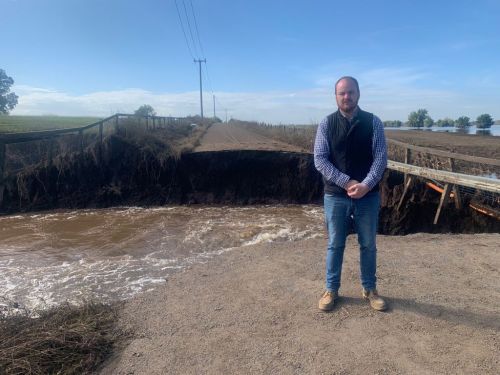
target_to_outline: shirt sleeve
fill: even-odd
[[[339,186],[345,189],[350,179],[351,178],[336,168],[329,159],[330,154],[329,143],[327,137],[327,133],[328,119],[326,118],[321,121],[318,127],[315,140],[314,149],[314,163],[316,168],[328,182]]]
[[[373,143],[372,141],[373,162],[367,175],[362,182],[368,186],[371,190],[382,178],[385,170],[387,166],[387,149],[383,125],[382,121],[376,116],[374,116],[373,121]]]

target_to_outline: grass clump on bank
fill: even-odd
[[[114,348],[125,335],[116,327],[117,315],[116,307],[99,303],[89,302],[81,306],[63,305],[40,313],[39,317],[33,318],[26,312],[21,315],[13,316],[0,316],[0,373],[8,375],[19,374],[89,374],[95,372],[99,367],[111,354]]]

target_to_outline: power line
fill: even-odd
[[[184,36],[186,44],[188,48],[190,54],[194,61],[195,58],[191,50],[188,39],[187,38],[182,20],[178,6],[177,1],[178,0],[174,0],[176,8],[180,23]]]
[[[192,0],[190,0],[190,3],[193,16],[194,20],[195,27],[197,36],[197,39],[202,53],[206,58],[206,56],[203,49],[199,33],[196,16],[193,5]]]
[[[203,119],[203,107],[202,84],[202,72],[206,77],[210,90],[214,99],[214,108],[216,101],[220,108],[224,107],[219,98],[215,96],[211,79],[206,61],[206,58],[194,58],[193,51],[198,57],[200,51],[202,56],[205,56],[205,52],[202,44],[196,16],[196,14],[192,0],[189,0],[189,4],[191,8],[191,14],[193,18],[197,41],[199,43],[196,43],[191,25],[190,18],[191,18],[188,13],[186,4],[186,0],[182,0],[187,27],[191,38],[191,43],[189,42],[180,11],[176,0],[175,1],[176,9],[184,36],[186,44],[194,62],[199,64],[200,73],[200,98],[201,116]],[[203,73],[201,63],[205,62]],[[192,42],[192,48],[190,47]]]
[[[194,22],[197,39],[200,49],[203,55],[204,56],[206,55],[205,54],[201,40],[198,26],[197,21],[196,14],[192,0],[189,0],[191,8],[191,10]],[[212,96],[215,97],[215,96],[212,83],[209,72],[208,65],[205,60],[204,68],[205,68],[204,74],[206,74],[206,75]]]
[[[196,32],[198,44],[202,53],[202,55],[206,57],[202,44],[200,36],[199,29],[197,23],[196,13],[194,9],[194,6],[192,0],[189,0],[190,4]],[[208,66],[206,62],[205,63],[205,68],[206,74],[212,95],[214,95],[213,87],[212,84],[208,70]]]
[[[190,20],[189,22],[189,17],[186,6],[185,1],[183,0],[183,5],[187,22],[188,28],[191,38],[193,44],[193,48],[198,56],[200,56],[195,40],[193,36]]]

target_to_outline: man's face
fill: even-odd
[[[336,87],[336,93],[335,93],[337,105],[343,112],[348,113],[352,113],[357,106],[359,99],[360,95],[357,88],[355,83],[350,79],[343,79],[339,81]]]

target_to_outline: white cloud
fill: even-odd
[[[174,116],[183,116],[196,114],[200,113],[199,95],[197,91],[181,93],[155,93],[140,89],[131,89],[91,93],[83,95],[73,95],[60,91],[18,85],[12,88],[19,96],[19,104],[11,114],[20,115],[34,115],[47,114],[85,116],[107,116],[117,112],[131,113],[142,104],[151,104],[159,115]],[[303,91],[285,92],[242,92],[238,93],[216,92],[216,105],[217,115],[221,118],[225,117],[225,109],[229,110],[228,115],[235,118],[277,123],[310,123],[311,119],[320,120],[331,108],[331,103],[326,92],[320,89],[312,89]],[[213,112],[213,103],[211,95],[204,95],[204,116],[211,116]]]
[[[360,106],[364,109],[375,113],[384,120],[406,120],[409,113],[420,108],[425,108],[433,118],[437,119],[447,117],[455,118],[464,115],[474,118],[483,113],[489,113],[495,118],[500,118],[500,109],[497,104],[500,100],[500,92],[491,90],[491,85],[499,80],[487,74],[482,78],[476,74],[473,84],[468,89],[458,88],[463,86],[464,77],[448,83],[439,85],[436,75],[431,72],[432,68],[398,67],[382,67],[372,68],[355,63],[340,62],[318,69],[319,75],[313,78],[317,85],[333,88],[334,83],[341,75],[351,75],[357,78],[360,84],[361,95]],[[488,90],[486,95],[476,95],[481,91]]]
[[[489,113],[496,119],[500,118],[500,109],[497,104],[500,100],[500,93],[478,96],[475,90],[460,91],[455,89],[434,87],[428,88],[429,82],[437,82],[424,70],[405,68],[382,68],[364,69],[352,63],[348,72],[358,78],[361,86],[361,95],[360,106],[364,109],[375,113],[384,120],[406,120],[410,112],[425,107],[434,119],[449,117],[455,118],[464,115],[475,118],[482,113]],[[32,87],[24,85],[16,85],[13,89],[19,96],[19,104],[11,114],[26,115],[49,114],[83,116],[108,116],[118,112],[131,113],[142,104],[151,104],[159,115],[183,117],[200,113],[199,91],[179,93],[156,93],[136,88],[122,90],[95,92],[82,95],[75,95],[52,89]],[[272,123],[285,123],[306,124],[318,122],[326,115],[336,110],[332,86],[345,64],[321,68],[321,74],[315,78],[316,87],[301,90],[287,91],[241,92],[215,92],[217,116],[224,119],[227,111],[228,117]],[[212,116],[213,111],[212,95],[204,94],[204,116]]]

